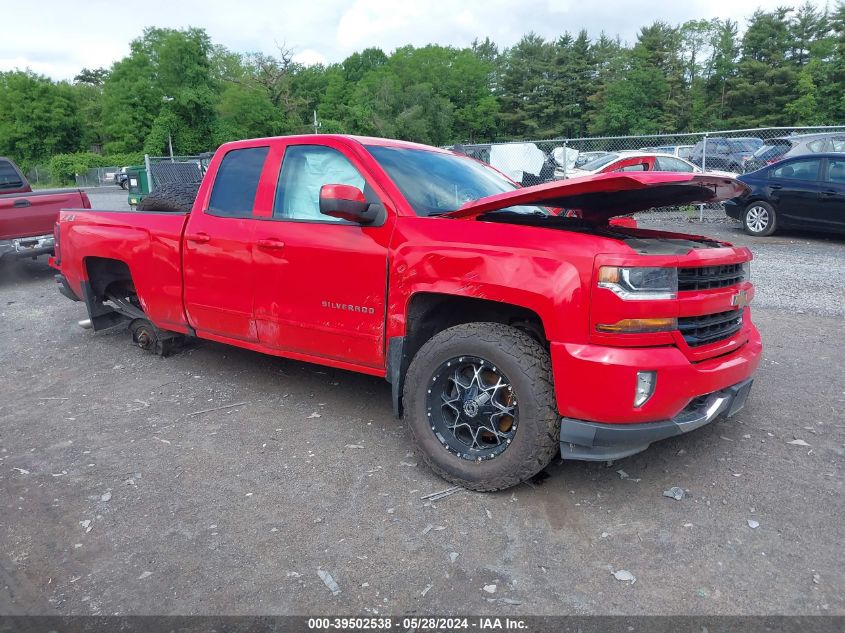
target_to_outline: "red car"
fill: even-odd
[[[750,318],[749,250],[704,237],[611,226],[611,216],[652,207],[732,198],[746,190],[739,181],[710,175],[667,173],[612,174],[521,188],[477,161],[432,147],[391,140],[329,135],[312,135],[229,142],[218,149],[190,209],[176,196],[155,212],[64,210],[57,228],[56,266],[63,295],[84,301],[94,330],[127,323],[138,345],[164,353],[183,336],[208,339],[266,353],[384,377],[391,383],[395,411],[407,420],[421,452],[435,473],[476,491],[506,488],[535,475],[559,453],[566,459],[610,460],[641,452],[652,442],[700,427],[720,415],[733,415],[744,405],[761,353],[761,339]],[[579,208],[583,218],[560,217],[548,209]]]
[[[62,207],[77,206],[90,208],[90,203],[86,194],[80,190],[48,191],[33,192],[30,185],[21,171],[10,159],[0,157],[0,260],[15,257],[34,257],[44,254],[52,254],[54,246],[53,227],[58,219],[59,211]]]
[[[702,169],[689,161],[669,154],[633,151],[624,151],[619,153],[611,152],[599,157],[577,168],[568,170],[565,174],[559,168],[555,174],[556,178],[574,178],[613,172],[635,172],[654,171],[692,173],[702,173]],[[708,168],[706,172],[732,178],[737,177],[737,173],[714,170]]]

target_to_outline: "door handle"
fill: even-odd
[[[772,184],[774,185],[770,185],[770,189],[775,190],[779,190],[783,188],[783,186],[782,185]]]
[[[831,197],[836,196],[838,192],[834,190],[825,190],[820,193],[820,196],[825,197]]]
[[[14,208],[20,208],[29,207],[31,206],[31,202],[29,200],[25,199],[19,199],[14,202],[13,205]]]
[[[283,249],[285,245],[284,242],[274,239],[259,239],[256,243],[257,246],[261,248],[278,250]]]
[[[209,242],[211,238],[208,234],[204,233],[196,233],[198,234],[186,236],[186,239],[191,242],[198,243],[205,243]]]

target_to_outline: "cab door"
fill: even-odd
[[[770,170],[770,177],[767,185],[772,201],[775,205],[779,220],[783,226],[793,226],[806,229],[819,228],[819,216],[822,205],[820,194],[823,189],[821,178],[821,158],[802,158],[785,161]]]
[[[254,285],[253,252],[253,235],[256,223],[253,213],[265,163],[269,152],[269,146],[232,149],[223,156],[215,175],[211,193],[206,208],[191,212],[184,235],[183,258],[184,301],[188,322],[198,333],[246,341],[258,341],[252,306]]]
[[[845,157],[841,158],[826,158],[822,188],[819,194],[820,200],[818,212],[818,219],[820,227],[839,232],[845,231]]]
[[[254,310],[259,341],[268,347],[303,356],[340,360],[356,366],[379,370],[384,367],[386,297],[388,246],[395,215],[389,200],[372,180],[358,157],[345,144],[329,142],[325,145],[295,143],[286,145],[278,176],[272,213],[257,225],[254,237]],[[321,187],[327,184],[352,185],[362,190],[369,202],[381,209],[381,219],[370,225],[363,225],[320,214],[319,195]]]

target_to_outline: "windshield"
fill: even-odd
[[[491,168],[475,160],[451,154],[419,149],[371,145],[365,147],[393,180],[415,212],[421,216],[439,215],[457,210],[467,202],[513,190],[518,187]],[[537,206],[515,206],[506,210],[524,213],[549,214],[546,210]]]
[[[595,159],[583,165],[579,168],[585,171],[592,171],[597,170],[614,161],[619,158],[619,155],[614,153],[610,153]]]

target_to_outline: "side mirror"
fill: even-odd
[[[374,222],[377,216],[377,209],[367,201],[362,191],[352,185],[334,184],[326,184],[321,187],[320,193],[319,206],[321,214],[361,224],[368,224]]]

